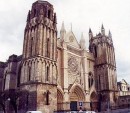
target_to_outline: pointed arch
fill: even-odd
[[[98,100],[98,97],[96,92],[94,91],[93,91],[90,96],[90,101],[94,102]]]
[[[73,86],[72,86],[70,90],[69,89],[70,95],[70,101],[83,101],[84,103],[85,99],[85,93],[81,86],[77,84]]]
[[[94,110],[98,109],[98,96],[96,92],[94,90],[90,95],[90,106],[91,110]]]

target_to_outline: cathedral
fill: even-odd
[[[114,48],[111,31],[106,35],[104,26],[102,24],[101,31],[95,36],[90,28],[88,32],[89,38],[89,52],[86,48],[85,39],[82,33],[81,38],[79,43],[71,29],[68,33],[65,28],[64,23],[62,23],[60,31],[60,35],[58,38],[57,23],[57,16],[54,10],[53,5],[46,1],[39,0],[32,4],[32,8],[28,13],[26,26],[24,32],[24,37],[23,52],[21,56],[13,55],[10,56],[7,62],[0,62],[0,111],[9,111],[6,113],[25,113],[28,111],[41,111],[44,113],[53,113],[56,111],[68,111],[72,110],[75,111],[80,109],[85,110],[89,110],[102,111],[107,109],[108,103],[112,106],[116,106],[117,102],[117,82],[116,65]]]

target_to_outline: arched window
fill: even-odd
[[[101,80],[99,79],[101,79],[99,74],[98,79],[98,90],[102,89],[101,88]]]
[[[48,18],[51,19],[51,10],[48,10]]]
[[[91,72],[89,72],[88,81],[88,85],[90,89],[93,84],[93,76]]]
[[[37,12],[35,8],[34,10],[34,16],[38,15],[37,14]]]
[[[31,67],[29,65],[28,70],[28,81],[32,80],[31,79]]]
[[[96,59],[97,57],[97,48],[98,47],[94,46],[94,51]]]
[[[3,90],[7,89],[6,88],[6,83],[7,71],[5,73],[4,79]]]
[[[50,94],[48,90],[46,93],[46,105],[49,105],[49,94]]]
[[[30,41],[30,56],[32,56],[32,55],[33,51],[32,53],[33,49],[33,36]]]
[[[46,81],[49,81],[49,66],[47,66],[46,69]]]
[[[20,82],[21,74],[21,66],[19,66],[18,73],[17,86],[18,88],[20,86]]]
[[[88,78],[89,84],[89,89],[91,86],[91,82],[90,77]]]
[[[46,51],[46,57],[49,57],[49,38],[47,38],[47,44],[46,48],[47,46]]]

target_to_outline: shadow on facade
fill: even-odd
[[[32,110],[30,111],[35,111],[36,109],[36,91],[34,92],[30,92],[30,93],[26,90],[23,91],[12,89],[8,90],[7,90],[3,92],[0,92],[0,113],[25,113],[27,111]]]

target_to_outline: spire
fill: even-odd
[[[92,33],[91,28],[89,28],[89,33]]]
[[[105,35],[105,30],[103,25],[102,23],[101,30],[102,35]]]
[[[89,39],[90,41],[93,36],[93,34],[91,28],[89,28]]]
[[[64,24],[64,22],[62,22],[62,24],[60,32],[60,37],[63,41],[64,39],[64,35],[65,37],[66,32]]]
[[[71,33],[72,31],[72,22],[71,24]]]
[[[101,29],[104,29],[103,23]]]
[[[30,20],[31,13],[30,10],[29,10],[27,18],[27,22],[31,21]]]
[[[85,45],[85,39],[83,35],[83,32],[81,35],[80,43],[81,49],[85,49],[86,48]]]
[[[110,30],[109,29],[108,37],[111,38],[112,38],[112,35]]]
[[[81,40],[85,40],[83,35],[83,31],[81,35]]]
[[[113,43],[111,31],[109,30],[108,36],[111,42],[112,43]]]
[[[63,20],[60,32],[66,32],[64,24],[64,22]]]

